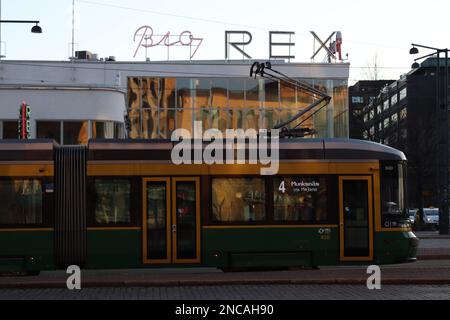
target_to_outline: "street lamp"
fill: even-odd
[[[40,22],[41,21],[37,21],[31,20],[33,21],[25,20],[1,20],[2,12],[2,1],[0,0],[0,59],[4,57],[4,56],[1,55],[1,43],[2,45],[1,37],[2,39],[1,30],[1,24],[6,23],[11,23],[30,24],[36,24],[31,28],[31,32],[34,33],[42,33],[42,28],[38,25]]]
[[[31,30],[32,33],[42,33],[42,28],[38,25],[40,22],[41,21],[29,20],[0,20],[0,23],[9,23],[28,24],[34,24],[36,25],[32,27]]]
[[[439,134],[438,137],[438,175],[440,202],[439,219],[439,234],[449,234],[449,149],[449,117],[448,102],[449,98],[448,87],[449,82],[448,55],[449,49],[442,49],[416,44],[412,44],[412,48],[410,50],[410,54],[418,54],[419,52],[418,47],[435,51],[430,54],[414,59],[414,63],[411,68],[419,68],[419,65],[416,61],[436,55],[437,59],[436,74],[436,114]],[[441,105],[441,90],[440,71],[441,53],[444,53],[445,57],[445,71],[443,99],[443,103]]]

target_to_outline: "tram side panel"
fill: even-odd
[[[53,180],[53,141],[38,141],[28,144],[4,140],[0,144],[0,273],[23,272],[33,273],[42,270],[54,269],[54,255],[53,244],[54,238],[53,217],[54,213],[53,204],[54,187]]]

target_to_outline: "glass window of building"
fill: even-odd
[[[92,121],[92,138],[95,139],[118,139],[123,138],[123,124],[117,122],[107,121]]]
[[[373,136],[375,132],[375,128],[372,126],[369,131],[371,133],[369,134]]]
[[[245,111],[243,117],[243,124],[242,128],[246,129],[253,128],[257,130],[259,129],[260,125],[259,117],[262,106],[262,101],[259,100],[263,97],[264,83],[264,79],[249,79],[245,81]]]
[[[371,104],[375,101],[376,97],[374,96],[370,96],[369,99],[369,104]]]
[[[357,103],[361,104],[364,103],[364,98],[361,96],[352,96],[352,103]]]
[[[265,206],[265,184],[263,179],[259,178],[214,178],[212,181],[212,219],[216,222],[256,222],[265,221],[266,217]]]
[[[161,78],[160,80],[161,88],[160,92],[159,119],[159,133],[160,137],[164,138],[168,138],[171,134],[176,128],[176,110],[175,112],[176,104],[176,78]]]
[[[36,121],[36,126],[37,138],[46,138],[55,140],[56,142],[60,144],[61,142],[61,122],[59,121]]]
[[[211,98],[212,116],[212,120],[211,127],[219,129],[223,132],[227,129],[231,129],[232,127],[229,109],[228,108],[228,79],[219,78],[214,80],[214,77],[211,81]]]
[[[192,134],[193,126],[193,119],[195,104],[195,94],[194,85],[190,78],[177,78],[176,84],[177,86],[177,107],[176,122],[178,128],[183,128],[187,130]]]
[[[63,130],[64,134],[63,143],[65,145],[79,145],[81,144],[86,145],[88,142],[88,121],[63,121]]]
[[[0,180],[0,200],[1,204],[0,209],[0,225],[38,225],[43,223],[42,208],[42,203],[43,195],[41,181],[33,179],[9,179],[7,180]]]
[[[375,110],[371,109],[369,115],[369,119],[373,119],[374,117],[374,111]]]
[[[141,115],[140,117],[141,112],[142,102],[141,87],[140,82],[141,84],[141,79],[136,77],[129,77],[127,80],[128,86],[127,93],[128,101],[127,105],[128,111],[128,115],[130,122],[130,127],[129,137],[134,139],[141,138],[142,131],[141,124]]]
[[[401,90],[399,96],[400,96],[400,100],[404,100],[402,99],[406,98],[407,93],[407,89],[405,88]]]
[[[383,103],[383,111],[386,111],[389,107],[389,100],[385,100]]]
[[[407,129],[405,128],[401,128],[400,131],[400,138],[405,139],[407,138]]]
[[[142,107],[142,138],[159,138],[159,104],[161,93],[161,82],[159,78],[141,78],[141,85]],[[64,141],[65,145],[67,143]]]
[[[126,224],[131,223],[130,196],[131,198],[131,182],[126,179],[95,179],[93,192],[94,196],[94,201],[93,201],[95,210],[94,215],[96,225],[97,224],[105,225]]]
[[[383,122],[379,122],[378,125],[378,130],[379,132],[383,130]]]
[[[195,108],[197,109],[202,108],[207,109],[211,107],[211,101],[210,97],[211,93],[211,79],[207,78],[201,78],[199,79],[193,79],[195,92]]]
[[[10,121],[3,121],[2,124],[2,135],[3,139],[17,139],[19,135],[18,128],[18,122],[17,120],[14,120]]]
[[[281,177],[275,178],[273,187],[274,193],[274,221],[295,222],[299,223],[306,222],[314,222],[327,220],[327,191],[326,178],[314,177]]]
[[[369,134],[368,131],[364,131],[363,133],[363,137],[364,139],[368,139],[369,138]]]
[[[367,122],[369,119],[368,114],[365,114],[364,117],[364,122]]]
[[[110,139],[114,138],[114,124],[113,122],[93,121],[92,122],[92,138],[95,139]]]
[[[391,106],[395,105],[398,101],[397,94],[394,94],[391,98]]]
[[[279,82],[270,80],[264,79],[264,90],[263,95],[264,93],[263,105],[266,110],[269,109],[273,109],[271,110],[277,109],[280,107],[279,94]]]
[[[384,128],[385,128],[389,127],[390,123],[389,118],[385,118],[383,122]]]
[[[391,117],[391,122],[393,123],[397,123],[398,119],[398,117],[397,113],[394,113]]]
[[[382,108],[381,105],[378,105],[377,108],[377,113],[379,116],[382,112]]]
[[[407,116],[407,109],[406,107],[404,108],[400,111],[400,120],[402,120],[406,118]]]

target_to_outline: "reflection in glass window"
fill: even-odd
[[[244,91],[245,81],[242,79],[230,79],[229,82],[229,106],[232,108],[240,108],[244,107]]]
[[[97,139],[110,139],[115,138],[114,131],[115,127],[113,122],[96,121],[92,121],[92,138]]]
[[[222,222],[251,222],[264,221],[266,216],[265,211],[265,187],[264,180],[259,178],[214,178],[212,181],[212,203],[213,221]]]
[[[364,117],[364,122],[366,122],[370,119],[368,119],[368,114],[365,114]]]
[[[129,180],[123,179],[96,179],[94,183],[95,222],[98,224],[127,224],[131,222],[130,207],[131,184]]]
[[[404,100],[402,99],[406,98],[407,93],[407,89],[405,88],[401,90],[400,93],[400,100]]]
[[[391,117],[391,122],[396,123],[398,119],[398,117],[397,113],[394,113]]]
[[[394,94],[391,98],[391,106],[395,105],[398,101],[397,94]]]
[[[43,224],[42,213],[42,199],[43,197],[41,181],[37,180],[0,180],[0,200],[1,204],[0,209],[0,225],[14,225],[37,224]]]
[[[46,138],[55,140],[57,143],[61,143],[61,125],[60,121],[38,121],[36,122],[37,134],[37,138]]]
[[[15,121],[3,121],[2,135],[3,139],[17,139],[19,135],[18,130],[18,122],[17,120]]]
[[[227,108],[228,106],[228,80],[226,79],[222,79],[218,78],[220,79],[212,79],[211,82],[212,82],[211,89],[211,106],[214,108]]]
[[[314,177],[295,177],[283,178],[274,178],[274,221],[301,222],[310,222],[323,221],[327,220],[327,191],[326,178]]]
[[[390,124],[389,119],[390,118],[385,118],[383,124],[384,122],[384,128],[390,127],[389,126]]]
[[[87,144],[88,140],[88,122],[86,121],[80,122],[82,121],[64,121],[63,125],[64,139],[63,141],[64,145],[72,145]]]
[[[400,111],[400,118],[401,120],[406,118],[407,116],[407,111],[406,107],[404,108]]]
[[[389,107],[389,100],[385,100],[383,103],[383,111],[386,111]]]
[[[361,96],[353,96],[352,99],[352,103],[360,103],[358,104],[364,103],[364,98]]]

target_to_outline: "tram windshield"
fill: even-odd
[[[385,163],[382,163],[381,172],[381,190],[382,212],[383,215],[405,215],[405,174],[404,163],[392,162]]]

